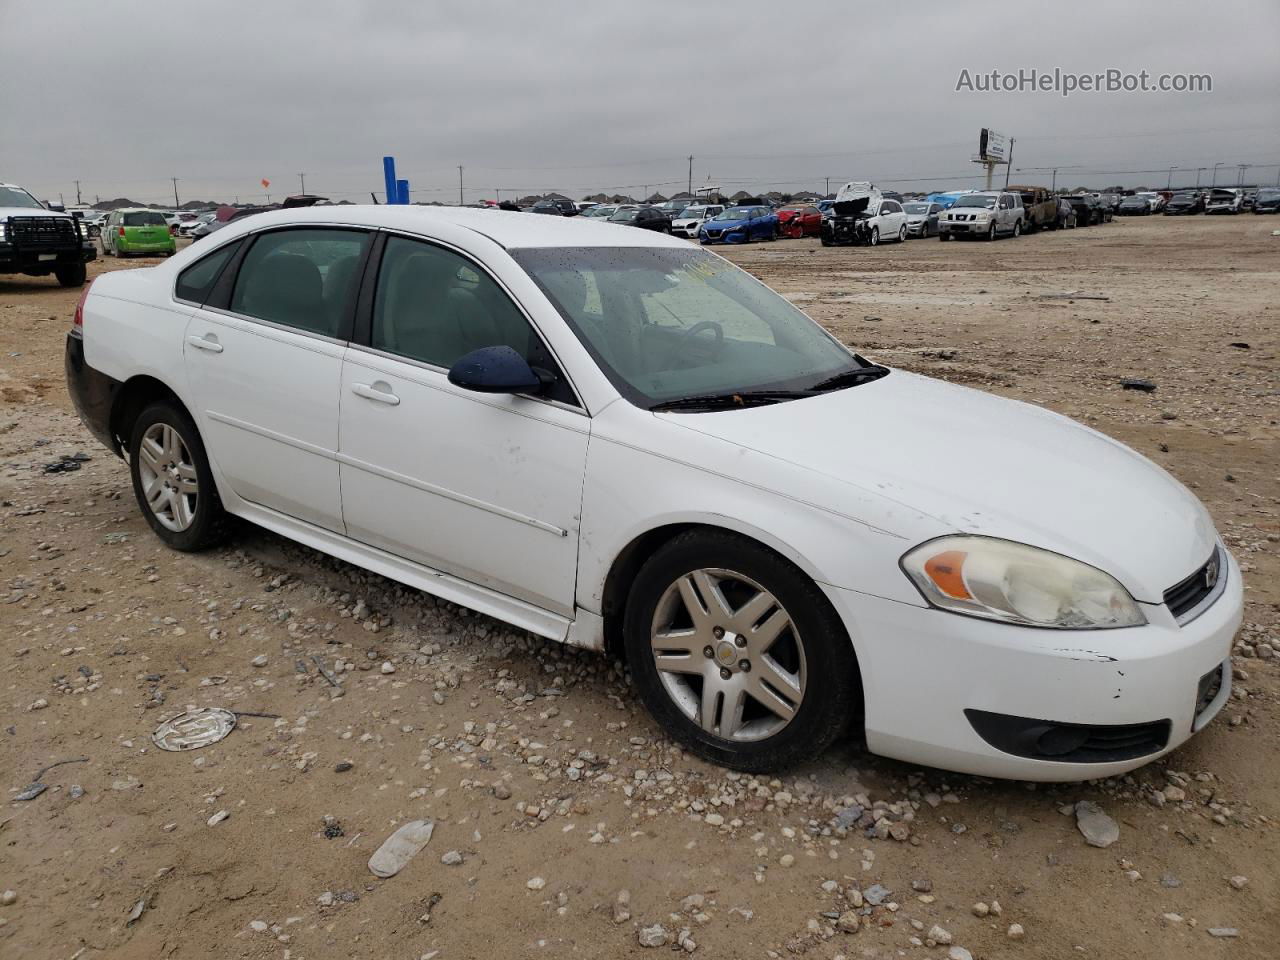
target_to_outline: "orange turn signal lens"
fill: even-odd
[[[950,550],[938,554],[925,561],[924,572],[945,595],[955,599],[974,599],[964,583],[962,571],[964,561],[967,555],[964,551]]]

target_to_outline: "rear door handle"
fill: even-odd
[[[373,385],[357,383],[352,385],[352,392],[361,397],[394,406],[400,404],[400,398],[393,393],[390,385],[382,381],[376,381]]]
[[[223,352],[223,347],[217,340],[216,336],[212,334],[206,334],[205,337],[189,336],[188,341],[196,348],[215,353],[219,353]]]

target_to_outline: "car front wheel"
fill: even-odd
[[[130,470],[136,499],[151,528],[169,547],[186,552],[201,550],[218,542],[225,535],[226,517],[212,475],[204,448],[195,425],[184,411],[166,401],[148,406],[138,417],[129,440]]]
[[[627,656],[638,691],[652,715],[666,732],[705,759],[739,770],[758,772],[779,769],[821,753],[847,726],[859,703],[860,684],[851,643],[834,611],[812,581],[784,559],[752,541],[727,532],[693,531],[673,539],[645,563],[633,584],[626,607],[624,633]]]
[[[880,235],[878,227],[873,227],[869,237],[869,245],[874,246],[879,245]]]

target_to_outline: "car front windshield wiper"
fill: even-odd
[[[810,390],[814,392],[824,392],[857,385],[879,379],[889,374],[889,368],[871,364],[863,367],[851,369],[827,378],[813,385]]]
[[[688,410],[705,410],[730,409],[769,404],[805,398],[813,395],[812,391],[796,390],[751,390],[717,394],[694,395],[660,402],[648,408],[653,412]]]

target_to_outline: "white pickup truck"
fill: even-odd
[[[62,286],[77,287],[84,285],[86,277],[86,263],[96,258],[96,248],[80,220],[66,213],[48,209],[22,187],[0,182],[0,274],[19,274],[38,277],[53,274]]]

